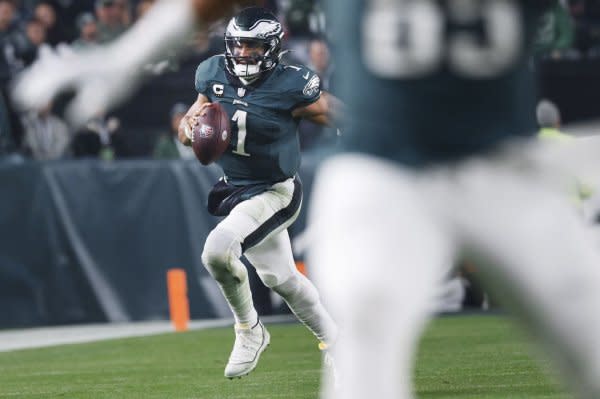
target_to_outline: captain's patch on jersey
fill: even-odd
[[[304,96],[308,97],[312,97],[319,91],[320,85],[320,78],[316,75],[314,75],[308,82],[305,86],[303,90],[303,92]]]

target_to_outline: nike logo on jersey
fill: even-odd
[[[306,72],[305,76],[304,74],[303,77],[305,80],[308,80],[309,76],[310,76],[310,72]]]

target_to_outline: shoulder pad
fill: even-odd
[[[195,84],[196,90],[200,93],[205,94],[208,88],[208,83],[212,80],[223,70],[224,66],[224,55],[216,55],[211,57],[200,63],[196,70],[195,79]]]
[[[294,108],[301,106],[307,105],[316,101],[320,97],[321,87],[321,82],[319,77],[315,72],[303,65],[283,65],[283,78],[289,94],[294,98],[295,104]]]

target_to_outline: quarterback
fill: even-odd
[[[356,122],[345,131],[345,153],[322,167],[312,205],[316,247],[311,256],[312,269],[320,273],[319,285],[342,331],[332,349],[343,379],[338,392],[326,388],[326,399],[411,399],[411,369],[417,343],[429,315],[429,304],[449,260],[460,250],[482,259],[488,287],[493,288],[542,340],[582,399],[600,398],[600,260],[580,221],[561,191],[548,186],[531,137],[535,133],[533,80],[528,61],[528,37],[546,0],[329,0],[330,21],[337,47],[334,55],[342,96]],[[130,91],[142,64],[153,61],[164,47],[178,45],[195,23],[201,28],[231,9],[234,0],[163,0],[139,24],[109,47],[71,58],[60,53],[47,55],[25,73],[14,89],[16,100],[27,106],[42,105],[63,89],[73,87],[78,94],[73,103],[72,117],[84,121],[100,108],[112,105]],[[293,163],[271,163],[277,182],[268,190],[236,205],[205,243],[204,262],[229,297],[239,328],[227,375],[251,371],[256,359],[244,366],[242,360],[262,351],[268,336],[254,316],[243,270],[235,260],[244,249],[251,259],[264,279],[282,292],[281,281],[260,265],[285,229],[286,221],[249,249],[241,245],[242,236],[266,220],[253,218],[257,199],[273,196],[260,204],[271,219],[279,208],[292,210],[298,181],[293,178]],[[232,179],[222,182],[225,189],[258,179],[257,187],[271,179],[263,168],[256,176],[244,167],[255,153],[262,159],[270,151],[258,148],[272,132],[283,150],[285,138],[268,129],[251,138],[258,107],[275,118],[292,114],[322,120],[311,109],[328,98],[306,96],[283,114],[251,99],[253,87],[262,88],[286,75],[310,72],[303,68],[296,72],[280,64],[255,76],[251,75],[268,64],[225,58],[209,59],[196,83],[200,93],[189,120],[209,101],[225,102],[239,131],[221,164]],[[326,332],[324,317],[307,320],[297,311],[305,306],[292,304],[294,311],[318,336]],[[239,40],[231,54],[254,51],[248,41]],[[236,79],[221,82],[220,64]],[[297,298],[318,298],[312,286],[304,284],[314,294]],[[302,98],[296,92],[285,100]],[[290,271],[294,281],[305,281]],[[238,89],[244,89],[244,95],[236,99]],[[366,183],[359,188],[350,181]],[[270,125],[267,117],[260,126]]]
[[[246,375],[255,367],[261,353],[270,342],[269,332],[259,320],[253,304],[246,270],[240,258],[243,254],[255,268],[263,283],[282,296],[293,312],[319,340],[319,347],[324,350],[335,338],[337,328],[321,303],[317,292],[312,283],[296,270],[287,228],[297,218],[302,200],[302,185],[296,173],[300,162],[300,155],[297,128],[301,117],[320,123],[330,123],[333,97],[321,91],[319,76],[302,65],[286,65],[280,61],[283,28],[273,14],[262,8],[252,7],[243,10],[229,22],[225,35],[226,52],[202,62],[197,69],[195,83],[198,97],[182,121],[178,136],[183,144],[191,145],[189,133],[206,106],[213,102],[219,102],[229,115],[232,125],[232,139],[229,147],[218,161],[225,175],[213,188],[209,195],[208,208],[213,215],[225,217],[207,237],[202,257],[204,265],[218,283],[235,317],[235,343],[225,370],[225,376],[230,378]]]

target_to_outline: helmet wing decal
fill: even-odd
[[[255,22],[250,29],[245,29],[238,26],[234,18],[231,22],[227,30],[227,35],[232,37],[249,38],[258,38],[262,39],[274,36],[280,37],[283,33],[280,23],[272,20],[262,19]]]

